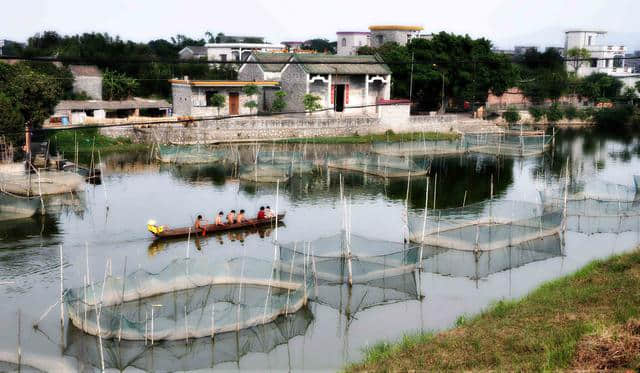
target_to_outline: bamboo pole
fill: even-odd
[[[123,273],[122,282],[122,289],[121,304],[125,303],[124,302],[125,288],[126,283],[127,263],[127,256],[125,256]],[[121,312],[120,314],[119,327],[118,337],[118,341],[122,340],[121,339],[122,321],[123,316]]]
[[[435,176],[434,185],[434,193],[433,208],[435,211],[436,207],[436,202],[437,182],[437,178],[438,174],[436,172]]]
[[[62,245],[59,246],[60,250],[60,317],[61,327],[63,331],[64,329],[64,309],[63,294],[64,290],[63,263],[63,249]]]
[[[101,154],[99,149],[98,151],[98,159],[100,167],[100,180],[103,186],[104,193],[105,199],[106,210],[108,211],[109,209],[108,198],[107,187],[106,182],[104,176],[104,170],[101,159]],[[93,169],[92,171],[95,179],[95,173]]]
[[[17,358],[18,366],[18,371],[20,371],[21,365],[21,313],[20,309],[18,309],[17,314],[17,352],[18,360]]]

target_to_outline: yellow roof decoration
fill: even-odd
[[[373,25],[369,27],[369,30],[374,31],[419,31],[424,30],[422,26],[400,25]]]

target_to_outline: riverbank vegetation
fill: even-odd
[[[349,366],[346,371],[406,371],[410,370],[441,371],[488,370],[511,371],[629,369],[640,370],[640,249],[631,253],[593,262],[572,275],[545,284],[519,301],[500,301],[481,314],[474,318],[459,317],[454,329],[436,334],[418,334],[404,337],[401,341],[394,343],[381,342],[368,349],[362,362]]]
[[[350,136],[342,136],[310,137],[292,138],[278,141],[278,143],[298,143],[321,144],[366,144],[378,142],[393,142],[420,141],[424,140],[429,141],[453,140],[458,139],[460,135],[453,133],[427,132],[397,133],[389,130],[382,134],[376,134],[360,135],[356,133]]]
[[[118,152],[147,150],[150,145],[134,143],[128,138],[122,137],[114,138],[102,135],[97,129],[83,129],[79,130],[62,130],[53,132],[48,136],[51,146],[52,153],[59,153],[72,160],[76,150],[76,143],[78,154],[85,155],[99,151],[103,154]]]

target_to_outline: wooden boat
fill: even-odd
[[[206,227],[206,233],[207,235],[219,232],[251,228],[255,228],[265,226],[275,225],[276,221],[279,222],[284,219],[285,215],[284,213],[278,215],[277,220],[275,217],[262,219],[249,219],[240,223],[218,225],[212,224],[208,224]],[[154,235],[156,239],[186,237],[190,235],[202,235],[202,230],[197,231],[192,227],[173,228],[173,229],[162,226],[158,226],[153,224],[148,224],[147,227],[150,232]]]

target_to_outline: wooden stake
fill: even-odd
[[[62,331],[64,328],[64,310],[63,293],[64,289],[63,280],[64,282],[63,275],[63,249],[62,245],[59,246],[60,250],[60,318]]]

